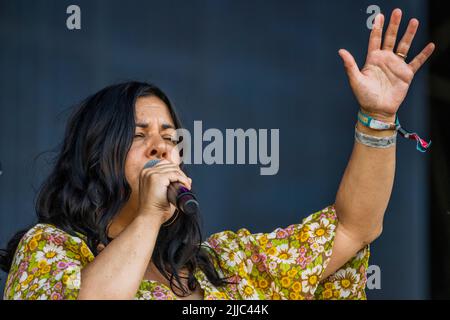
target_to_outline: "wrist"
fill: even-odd
[[[396,113],[393,114],[381,112],[375,112],[369,111],[365,109],[362,107],[360,107],[361,111],[365,114],[373,118],[383,122],[390,123],[395,123],[396,117]]]
[[[356,127],[358,131],[372,136],[381,137],[385,137],[392,136],[396,131],[394,123],[396,122],[396,114],[391,115],[389,114],[382,114],[368,111],[361,107],[358,113],[358,119]]]
[[[137,215],[134,220],[138,223],[149,227],[153,229],[159,229],[164,222],[163,216],[159,214],[155,214],[155,212],[149,212],[148,210],[144,211],[145,210],[139,210]]]

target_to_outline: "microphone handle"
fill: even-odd
[[[174,182],[169,185],[168,190],[168,198],[169,202],[176,206],[180,211],[186,214],[194,214],[198,213],[199,208],[199,204],[194,194],[188,189],[178,182]]]

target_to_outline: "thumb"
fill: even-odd
[[[360,73],[360,71],[353,57],[348,51],[344,49],[340,49],[338,52],[343,61],[345,69],[347,75],[351,81],[355,80],[359,77]]]

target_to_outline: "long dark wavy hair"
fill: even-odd
[[[181,122],[167,96],[155,85],[138,82],[127,82],[109,86],[90,96],[80,103],[70,115],[61,147],[55,159],[53,169],[40,188],[35,207],[39,223],[51,224],[74,236],[79,232],[86,236],[88,246],[95,256],[99,253],[97,249],[99,244],[107,245],[112,240],[108,236],[108,225],[128,200],[132,190],[125,177],[125,160],[135,135],[135,104],[139,97],[156,96],[166,104],[176,127],[181,128]],[[220,269],[218,257],[214,251],[201,245],[202,237],[199,216],[180,214],[175,222],[168,226],[160,229],[152,256],[152,261],[164,277],[170,281],[171,290],[175,287],[185,296],[190,293],[180,279],[187,278],[188,289],[192,291],[196,289],[194,271],[198,267],[204,272],[210,282],[217,287],[231,282],[220,276],[214,266],[215,258]],[[29,228],[16,233],[7,244],[7,248],[0,251],[0,268],[8,273],[19,242]],[[182,276],[177,272],[183,268],[188,268],[188,276]]]

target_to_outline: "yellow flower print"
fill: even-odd
[[[276,247],[271,247],[271,248],[267,250],[267,254],[269,255],[273,255],[277,254],[277,250]]]
[[[38,242],[36,240],[32,239],[29,243],[28,245],[30,250],[30,251],[34,251],[37,247],[38,246]]]
[[[289,294],[289,298],[292,300],[304,300],[304,296],[296,292],[292,292]]]
[[[64,258],[65,253],[62,247],[55,245],[51,243],[47,243],[42,250],[39,250],[36,255],[36,260],[38,261],[43,260],[47,260],[48,263],[51,264],[60,260]]]
[[[70,244],[67,242],[66,241],[65,246],[66,251],[69,251],[75,253],[79,251],[79,245],[74,245]]]
[[[290,286],[291,284],[291,279],[288,277],[283,277],[281,280],[281,282],[282,286],[286,288]]]
[[[341,282],[341,286],[346,289],[350,287],[351,283],[351,281],[347,279],[342,279]]]
[[[324,285],[325,289],[334,289],[334,287],[333,283],[329,282],[326,282]]]
[[[223,253],[223,258],[227,265],[231,267],[235,267],[237,265],[241,264],[241,263],[245,257],[243,253],[244,252],[238,251],[236,252],[232,251],[228,251]]]
[[[355,269],[354,269],[350,267],[344,270],[342,269],[337,272],[336,271],[335,277],[336,281],[335,282],[335,287],[339,290],[342,297],[347,298],[351,293],[355,291],[360,280],[360,275],[356,273]]]
[[[265,235],[264,235],[260,237],[259,240],[260,244],[264,246],[267,244],[268,240],[267,236]]]
[[[81,246],[80,250],[82,255],[85,257],[87,257],[91,254],[90,253],[89,249],[85,246]]]
[[[333,296],[333,291],[331,289],[328,289],[324,290],[322,294],[324,299],[331,299]]]
[[[316,285],[316,284],[318,280],[318,279],[317,275],[313,275],[311,276],[310,276],[308,280],[311,285]]]
[[[255,289],[249,284],[247,279],[243,279],[240,283],[239,285],[240,289],[239,291],[241,292],[243,298],[249,300],[254,300],[259,298],[257,293]]]
[[[226,293],[220,292],[216,291],[218,292],[213,292],[213,296],[219,299],[225,299],[227,298],[225,294]]]
[[[290,264],[295,263],[296,259],[300,256],[296,248],[292,247],[291,247],[286,243],[282,243],[284,244],[280,244],[277,248],[277,254],[274,258],[277,263],[283,263]]]
[[[318,242],[315,242],[309,247],[315,252],[321,253],[324,252],[324,246],[319,244]]]
[[[31,291],[33,291],[37,289],[38,288],[38,284],[34,284],[28,289]]]
[[[296,276],[295,275],[299,272],[298,271],[297,269],[292,269],[287,272],[288,276],[292,278]]]
[[[248,286],[246,286],[244,290],[244,293],[249,296],[253,294],[254,290],[252,287]]]
[[[334,290],[333,292],[333,296],[336,300],[337,299],[340,297],[340,291],[338,290]]]
[[[45,254],[45,256],[47,259],[51,259],[55,257],[56,256],[56,252],[52,251],[48,252]]]
[[[258,283],[260,288],[264,289],[268,287],[269,284],[267,280],[265,279],[260,279]]]
[[[310,235],[309,237],[309,232],[303,232],[303,230],[300,234],[300,240],[301,242],[305,242],[309,239]]]
[[[299,292],[302,290],[302,286],[300,282],[297,281],[293,283],[292,287],[293,291],[298,293]]]
[[[34,278],[34,276],[32,275],[28,275],[28,276],[22,283],[23,286],[28,286],[28,285]]]
[[[274,281],[275,282],[271,282],[270,289],[271,295],[271,299],[274,300],[284,300],[290,297],[285,295],[282,291],[282,288]]]
[[[331,223],[328,219],[323,218],[318,222],[320,223],[315,222],[310,224],[312,236],[313,234],[316,242],[322,245],[324,244],[332,238],[333,232],[335,229],[335,225]]]
[[[47,264],[46,260],[40,260],[38,263],[38,268],[41,269],[45,268],[48,264]]]
[[[324,235],[325,233],[325,229],[321,228],[317,229],[316,228],[315,235],[319,237],[320,237]]]
[[[41,240],[42,236],[42,233],[39,233],[35,234],[32,238],[32,240],[38,241]]]
[[[302,291],[306,293],[308,292],[313,295],[317,287],[318,279],[319,281],[319,276],[322,270],[322,265],[318,265],[310,269],[307,270],[302,273]]]

